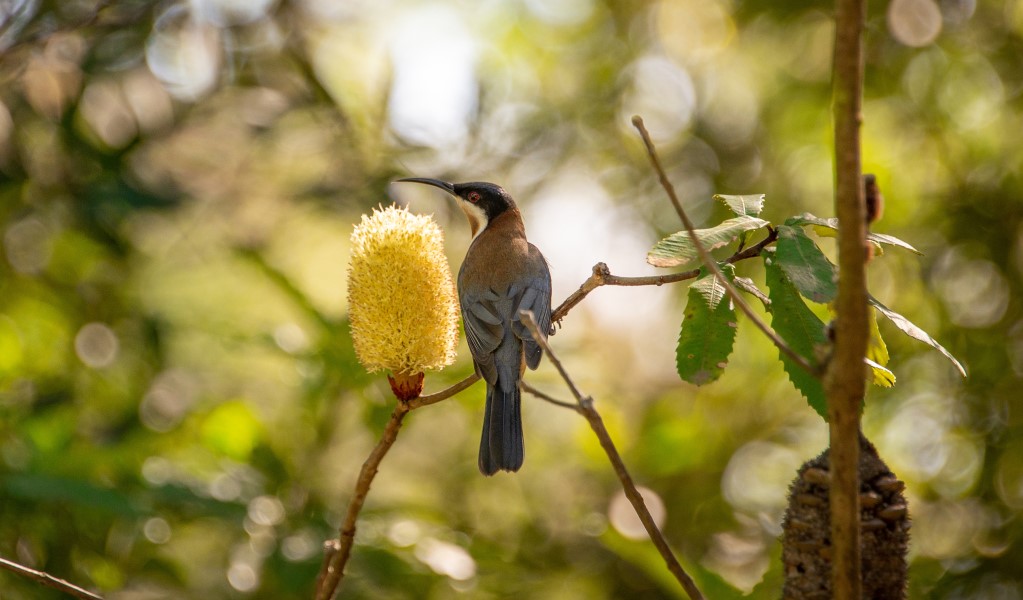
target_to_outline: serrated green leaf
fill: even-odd
[[[763,209],[765,198],[765,194],[739,195],[725,195],[720,194],[714,195],[714,199],[722,202],[734,213],[738,216],[746,216],[757,217]]]
[[[787,277],[803,296],[814,302],[825,303],[832,301],[837,296],[837,272],[835,267],[807,234],[799,226],[783,225],[778,228],[778,237],[775,258]]]
[[[776,333],[784,339],[790,348],[813,363],[817,347],[827,343],[824,324],[807,306],[776,260],[768,253],[764,253],[767,286],[771,303],[770,309],[772,326]],[[794,385],[807,400],[811,407],[827,421],[827,402],[822,382],[795,363],[784,354],[780,354],[784,369]]]
[[[756,286],[752,279],[744,277],[735,277],[733,280],[735,287],[750,294],[762,302],[765,308],[769,307],[770,303],[770,300],[767,295]]]
[[[809,213],[804,213],[798,216],[787,219],[784,224],[792,226],[813,226],[816,233],[824,237],[835,237],[835,234],[828,231],[837,231],[838,227],[838,218],[823,218],[817,217]],[[917,254],[923,254],[909,243],[890,235],[867,232],[867,240],[876,244],[884,244],[896,246],[913,252]]]
[[[683,380],[699,386],[717,380],[722,373],[733,347],[736,329],[736,315],[722,285],[713,275],[705,275],[690,286],[676,353],[676,362],[678,373]],[[726,277],[732,278],[731,269],[722,269]]]
[[[667,237],[656,244],[648,254],[647,261],[651,265],[659,267],[673,267],[683,265],[698,259],[698,253],[692,239],[686,231],[681,231]],[[747,216],[739,216],[727,220],[713,228],[696,230],[696,236],[708,251],[726,245],[736,238],[740,233],[757,229],[767,226],[768,222],[758,218]]]
[[[864,362],[871,368],[872,379],[872,383],[881,387],[891,388],[895,383],[896,378],[893,372],[868,358],[864,358]]]
[[[868,300],[875,308],[885,316],[897,327],[902,331],[911,337],[929,345],[937,350],[955,365],[963,377],[967,377],[967,372],[962,364],[949,352],[926,332],[900,314],[890,309],[872,296],[868,295]]]

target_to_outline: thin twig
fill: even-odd
[[[716,278],[736,305],[774,344],[783,353],[808,372],[816,376],[820,375],[819,370],[804,357],[796,352],[779,336],[759,318],[734,286],[724,277],[717,263],[709,253],[695,233],[695,228],[682,206],[673,187],[660,163],[656,150],[641,117],[633,116],[632,122],[642,137],[649,157],[662,185],[679,215],[700,257],[702,263]]]
[[[362,466],[355,488],[355,493],[350,502],[337,539],[328,541],[325,545],[325,558],[317,582],[316,600],[330,600],[334,595],[343,575],[344,567],[350,555],[356,531],[356,523],[374,477],[382,460],[395,441],[405,415],[411,410],[407,402],[398,401],[382,436],[378,443]]]
[[[694,270],[659,276],[623,277],[612,275],[607,265],[602,262],[596,264],[592,269],[592,273],[577,290],[552,312],[552,322],[557,322],[564,318],[570,310],[580,303],[588,294],[599,287],[607,285],[626,286],[632,286],[661,285],[695,278],[699,275],[699,270]]]
[[[469,387],[480,379],[480,375],[474,373],[455,384],[439,392],[432,394],[418,397],[407,402],[410,411],[419,408],[439,402],[449,398]]]
[[[607,265],[602,262],[595,265],[589,278],[559,306],[552,312],[552,321],[559,321],[566,316],[569,311],[577,305],[591,292],[599,287],[608,285],[615,286],[644,286],[651,285],[658,286],[696,278],[700,273],[699,269],[691,270],[665,275],[632,277],[618,276],[611,274]],[[738,252],[723,261],[728,264],[759,256],[765,247],[776,241],[777,237],[777,230],[771,228],[766,238],[755,245]]]
[[[866,280],[866,206],[861,171],[860,129],[864,64],[862,42],[867,4],[862,0],[837,0],[836,5],[836,28],[833,73],[833,104],[835,159],[835,212],[838,218],[838,256],[839,276],[834,327],[835,337],[834,349],[824,382],[828,403],[832,483],[829,487],[832,552],[832,597],[841,600],[859,600],[862,592],[859,510],[859,451],[860,410],[866,387],[862,364],[868,347],[869,329]]]
[[[578,404],[571,403],[562,401],[555,398],[528,384],[524,381],[520,381],[520,388],[525,391],[542,400],[560,407],[570,409],[583,415],[583,411]]]
[[[87,600],[104,600],[101,596],[88,591],[75,585],[44,572],[29,568],[0,557],[0,567],[6,570],[25,577],[45,586],[56,589],[76,598]]]
[[[613,442],[591,397],[583,396],[548,343],[545,337],[541,335],[532,313],[528,311],[520,311],[522,321],[530,331],[534,339],[540,344],[550,363],[554,365],[571,391],[577,402],[577,407],[572,407],[584,416],[594,432],[608,457],[622,485],[624,491],[669,570],[676,578],[691,600],[703,600],[703,595],[678,561],[663,534],[657,526]],[[568,405],[545,394],[539,397],[559,405]]]

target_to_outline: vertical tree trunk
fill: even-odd
[[[861,171],[860,135],[863,71],[862,37],[866,3],[862,0],[836,0],[836,30],[833,77],[833,107],[835,146],[835,212],[839,221],[839,285],[834,326],[834,351],[825,376],[825,387],[829,403],[831,476],[830,495],[830,514],[833,590],[836,600],[859,600],[861,596],[858,458],[860,408],[865,392],[864,358],[869,336],[865,270],[866,258],[866,213]]]

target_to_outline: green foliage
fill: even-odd
[[[769,294],[765,295],[750,278],[736,277],[733,265],[720,263],[734,286],[757,298],[771,314],[773,328],[792,349],[814,364],[827,345],[825,325],[801,298],[821,304],[833,302],[837,294],[838,270],[802,228],[809,225],[828,237],[837,230],[837,219],[824,219],[805,213],[788,219],[778,227],[775,246],[763,252]],[[680,378],[697,386],[719,380],[733,351],[735,315],[730,303],[721,302],[726,292],[717,280],[703,273],[690,287],[676,353],[676,365]],[[696,231],[696,237],[710,249],[719,248],[739,238],[739,249],[750,231],[771,226],[757,217],[763,208],[765,195],[740,196],[715,195],[736,215],[714,227]],[[654,266],[676,266],[685,264],[699,257],[689,233],[682,231],[671,235],[656,244],[646,258]],[[790,380],[819,415],[827,419],[826,399],[820,378],[797,365],[783,353],[779,354]],[[864,358],[873,383],[881,387],[893,387],[896,375],[886,367],[889,357],[887,347],[872,317],[868,353]],[[871,303],[909,335],[931,345],[947,357],[966,375],[960,363],[931,337],[903,317],[871,298]],[[914,247],[891,235],[868,234],[872,243],[893,245],[919,253]]]
[[[698,259],[699,255],[688,232],[680,231],[662,240],[655,245],[648,254],[647,261],[651,265],[659,267],[670,267],[684,265]],[[738,216],[727,220],[712,228],[695,230],[696,236],[708,251],[724,246],[733,241],[741,233],[762,228],[768,225],[768,222],[758,218],[747,216]]]
[[[724,288],[713,275],[705,274],[690,286],[676,354],[676,363],[679,375],[683,380],[699,386],[717,380],[727,364],[727,360],[732,351],[736,328],[736,316]],[[734,280],[734,269],[729,266],[721,270],[730,280]]]
[[[775,259],[787,277],[803,296],[816,303],[826,303],[831,301],[837,296],[837,271],[835,267],[811,239],[800,228],[791,226],[791,219],[778,228],[778,238]]]
[[[764,253],[766,283],[769,291],[771,324],[776,333],[784,339],[790,348],[808,360],[811,364],[815,364],[819,351],[828,343],[824,324],[807,306],[800,296],[796,287],[788,277],[772,252]],[[827,419],[827,404],[821,380],[796,364],[788,357],[781,353],[781,359],[789,379],[805,398],[809,404],[822,418]]]

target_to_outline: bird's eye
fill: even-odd
[[[475,204],[479,202],[481,198],[480,192],[472,191],[468,195],[468,199],[471,203]]]

